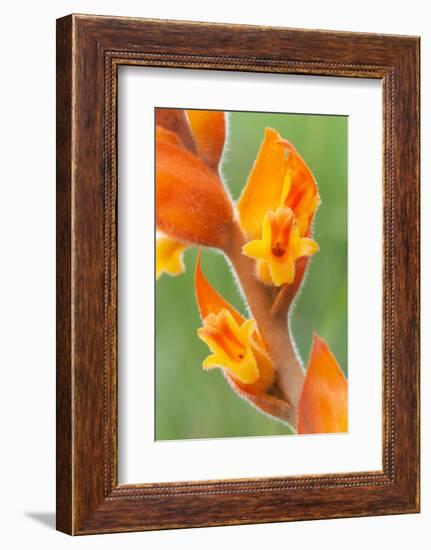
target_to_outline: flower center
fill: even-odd
[[[285,250],[281,245],[279,241],[278,241],[274,244],[276,245],[272,247],[272,253],[275,257],[280,258],[285,254]]]
[[[226,317],[218,318],[218,333],[217,337],[220,339],[220,343],[227,355],[231,357],[232,359],[236,358],[239,360],[243,359],[245,355],[245,346],[243,342],[235,335],[228,323]]]

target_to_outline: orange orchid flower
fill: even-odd
[[[267,211],[274,211],[283,206],[291,209],[299,223],[301,236],[307,235],[312,218],[319,204],[320,200],[316,183],[312,173],[294,147],[275,130],[268,127],[265,131],[265,136],[246,184],[239,199],[237,206],[241,228],[248,239],[258,239],[261,235],[263,219]]]
[[[288,141],[283,139],[275,130],[267,127],[261,147],[245,187],[238,202],[239,221],[246,238],[250,241],[243,249],[245,254],[258,260],[257,265],[257,275],[262,282],[278,286],[293,283],[295,276],[295,262],[299,257],[312,255],[318,251],[318,245],[309,238],[311,233],[311,222],[320,200],[316,183],[311,172],[297,151]]]
[[[199,337],[205,342],[213,353],[203,361],[203,369],[218,367],[222,369],[233,390],[261,411],[286,422],[289,403],[283,399],[277,386],[274,367],[266,349],[255,321],[244,319],[210,284],[203,274],[199,253],[195,274],[195,287],[198,306],[204,326],[198,330]],[[298,411],[298,434],[346,432],[347,428],[347,382],[336,360],[324,340],[315,335],[312,352],[306,374]]]
[[[203,321],[203,327],[198,330],[198,335],[208,346],[213,354],[207,357],[203,363],[203,368],[207,369],[216,367],[228,369],[239,380],[246,384],[251,384],[260,379],[260,370],[257,363],[256,353],[254,352],[255,344],[252,336],[257,325],[253,319],[245,320],[241,325],[237,324],[229,311],[223,308],[218,314],[210,313]]]
[[[263,224],[262,239],[250,241],[243,248],[243,253],[248,256],[257,259],[258,275],[263,282],[277,286],[284,284],[291,284],[295,278],[295,263],[298,258],[315,254],[319,249],[318,243],[307,237],[301,237],[299,227],[291,208],[279,207],[276,212],[267,211],[264,217]]]
[[[196,262],[195,278],[195,287],[197,303],[204,326],[198,330],[198,334],[214,354],[205,359],[203,365],[204,369],[215,366],[221,368],[227,380],[234,391],[243,398],[250,402],[262,412],[286,421],[289,406],[280,396],[279,392],[275,385],[275,371],[261,336],[253,319],[247,320],[213,288],[202,273],[200,253]]]

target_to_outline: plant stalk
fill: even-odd
[[[296,351],[292,337],[290,333],[287,311],[283,309],[271,313],[274,300],[273,288],[266,286],[258,280],[255,274],[255,261],[242,253],[242,248],[246,241],[238,223],[234,222],[230,239],[224,250],[236,273],[252,314],[258,324],[259,330],[265,342],[276,369],[278,386],[289,406],[289,423],[295,431],[297,431],[298,417],[298,405],[304,381],[304,371]]]

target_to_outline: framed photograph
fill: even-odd
[[[419,512],[419,37],[74,15],[57,20],[57,529],[72,535],[98,533]]]

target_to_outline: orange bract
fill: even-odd
[[[347,420],[347,380],[325,341],[315,334],[313,340],[312,348],[305,380],[298,408],[298,433],[306,434],[319,433],[328,433],[347,432]]]
[[[281,200],[283,205],[292,209],[298,222],[301,236],[306,235],[309,230],[311,221],[320,201],[316,182],[311,171],[297,151],[287,140],[281,140],[281,142],[286,148],[288,155],[286,165],[286,173],[283,187]]]
[[[195,271],[195,288],[197,304],[201,318],[204,319],[211,313],[218,314],[223,309],[229,311],[234,319],[238,324],[242,324],[246,319],[228,302],[212,287],[202,272],[201,261],[201,253],[199,250]]]
[[[198,156],[207,163],[208,166],[215,170],[217,169],[223,150],[225,142],[225,115],[223,111],[188,110],[187,114],[192,132],[194,137]]]
[[[162,128],[171,132],[177,135],[186,149],[196,154],[196,143],[184,110],[179,109],[161,108],[156,108],[156,116],[155,114],[156,127]]]
[[[274,210],[281,205],[281,198],[286,168],[286,154],[285,147],[279,142],[280,136],[274,129],[266,128],[264,138],[247,182],[240,197],[237,205],[241,227],[247,237],[257,239],[261,236],[263,218],[268,210]]]
[[[156,139],[156,223],[158,228],[171,237],[197,244],[221,248],[225,245],[233,216],[232,205],[221,181],[218,177],[202,160],[179,145],[174,143],[172,137],[168,141],[164,135]]]
[[[246,184],[238,202],[238,208],[240,224],[243,231],[248,239],[255,239],[260,238],[264,216],[268,210],[273,211],[282,206],[290,208],[298,220],[301,236],[307,234],[312,217],[319,203],[319,197],[316,183],[310,170],[294,147],[286,140],[282,139],[276,130],[267,127],[265,131],[265,136]]]
[[[156,126],[156,141],[164,141],[184,148],[184,145],[178,134],[167,129],[161,126]]]

